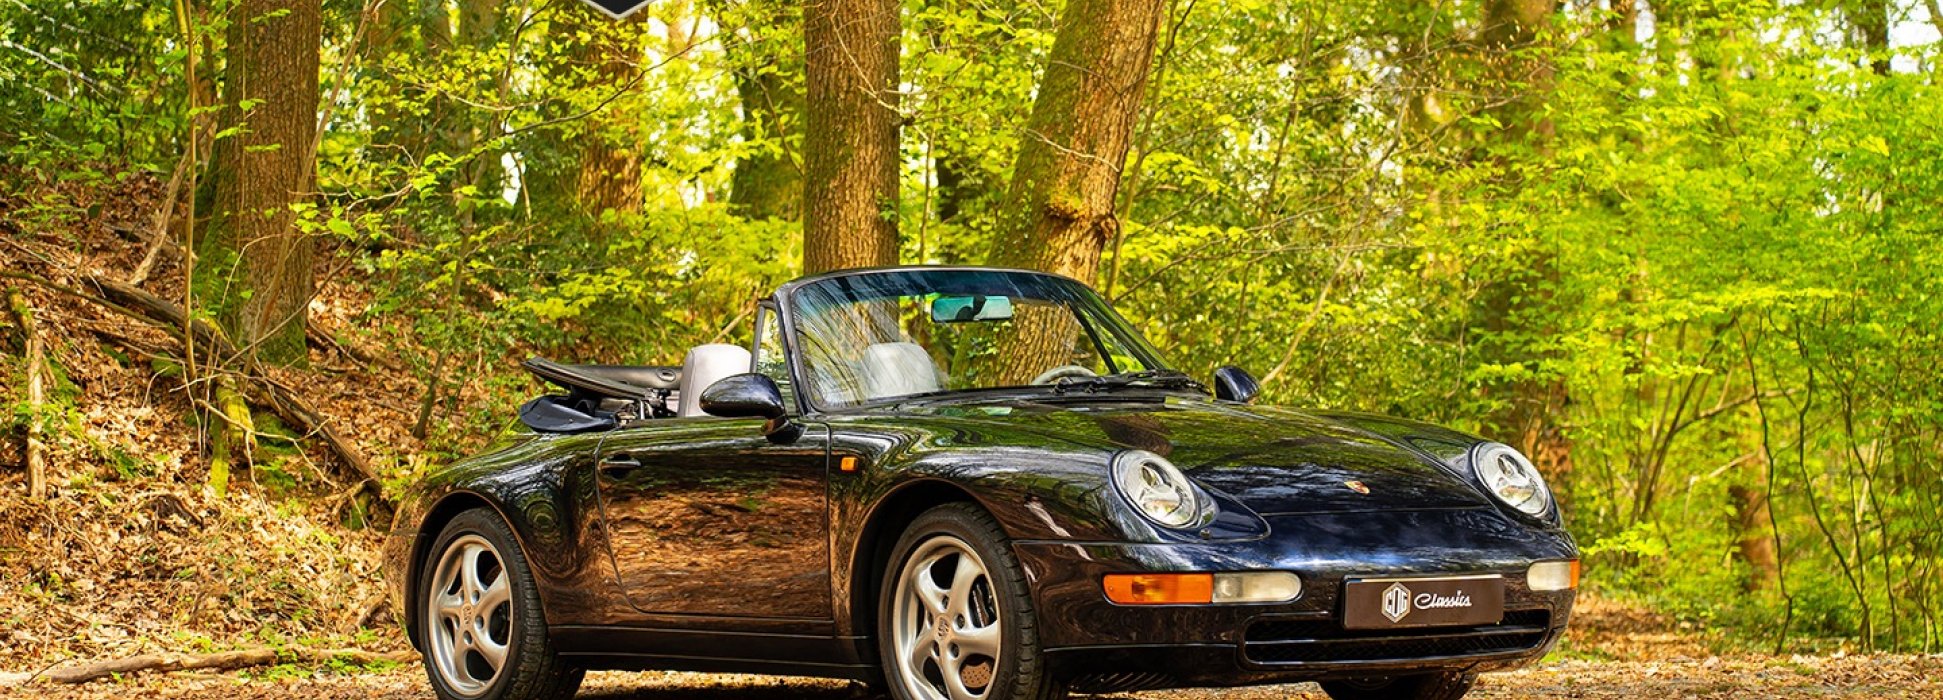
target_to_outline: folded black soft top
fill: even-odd
[[[610,398],[634,401],[644,400],[653,395],[652,387],[640,386],[587,371],[581,367],[561,364],[543,358],[535,357],[522,362],[522,366],[538,378],[566,389],[576,396],[589,395],[593,397]]]
[[[534,356],[521,365],[539,379],[566,390],[568,394],[541,396],[521,406],[519,413],[522,423],[539,432],[570,433],[614,428],[618,419],[613,409],[622,404],[642,405],[642,415],[657,409],[648,406],[665,406],[669,394],[678,388],[681,374],[679,367],[608,365],[568,365]]]

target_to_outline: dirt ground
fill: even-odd
[[[1748,653],[1715,653],[1718,642],[1641,609],[1595,599],[1582,599],[1567,640],[1551,658],[1521,671],[1485,676],[1473,698],[1934,698],[1943,699],[1943,655],[1879,655],[1845,654],[1772,656]],[[78,686],[34,685],[0,690],[0,698],[27,697],[69,700],[148,697],[223,700],[329,700],[363,698],[419,700],[432,698],[422,667],[414,663],[380,671],[353,673],[286,667],[231,673],[193,673],[151,674]],[[883,696],[843,682],[806,679],[657,672],[639,673],[603,672],[589,675],[580,697],[619,700],[880,700]],[[1239,689],[1162,691],[1104,696],[1116,700],[1319,700],[1325,697],[1312,683]]]
[[[1943,658],[1905,655],[1762,659],[1681,659],[1662,661],[1557,661],[1516,672],[1487,676],[1473,698],[1943,698]],[[172,698],[329,700],[361,698],[432,699],[420,666],[412,664],[381,673],[285,678],[253,678],[232,674],[170,674],[74,687],[0,690],[0,697],[92,698]],[[875,700],[882,697],[841,682],[731,675],[603,672],[589,675],[580,697],[616,700]],[[1319,700],[1325,697],[1312,683],[1239,689],[1162,691],[1106,696],[1117,700]]]

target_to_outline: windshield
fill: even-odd
[[[858,273],[809,282],[788,295],[803,381],[817,407],[837,408],[892,399],[957,391],[1037,386],[1061,389],[1099,377],[1151,377],[1168,372],[1155,351],[1090,289],[1065,278],[1022,272],[978,270],[921,270]]]

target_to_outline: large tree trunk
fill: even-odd
[[[297,228],[291,206],[308,198],[314,187],[314,144],[319,94],[320,5],[318,0],[242,0],[230,17],[223,95],[222,128],[236,132],[215,144],[213,166],[207,179],[211,219],[198,247],[204,270],[216,288],[215,302],[225,331],[267,363],[296,365],[306,360],[306,310],[313,291],[311,238]]]
[[[804,147],[804,267],[806,274],[853,267],[892,265],[898,261],[898,239],[895,215],[898,192],[900,117],[898,113],[899,5],[895,0],[813,0],[804,7],[807,94]]]
[[[457,41],[477,51],[491,51],[501,43],[503,0],[460,0]],[[497,151],[488,149],[467,162],[463,174],[465,184],[475,187],[481,196],[490,197],[498,194],[502,188],[504,170]],[[454,125],[457,152],[468,153],[497,136],[498,116],[491,114],[474,114],[467,112],[468,118]],[[491,76],[490,86],[497,95],[505,92],[509,71],[502,70],[498,75]]]
[[[1096,274],[1105,242],[1118,232],[1115,198],[1140,107],[1164,7],[1162,0],[1075,0],[1067,6],[1020,148],[990,259],[995,264],[1054,272],[1090,283]]]
[[[1774,583],[1778,577],[1778,564],[1769,522],[1770,518],[1768,499],[1765,491],[1752,486],[1736,484],[1729,487],[1729,504],[1733,511],[1732,525],[1737,536],[1736,555],[1749,566],[1749,574],[1743,581],[1743,588],[1749,592],[1766,588]]]
[[[413,113],[412,102],[421,99],[418,88],[410,86],[391,73],[392,66],[427,61],[439,61],[450,47],[450,23],[436,5],[420,0],[385,0],[377,5],[368,40],[363,49],[360,93],[373,147],[367,156],[400,164],[422,161],[431,145],[432,116]]]
[[[734,74],[742,114],[741,137],[750,149],[735,164],[729,198],[731,211],[747,219],[801,220],[804,183],[801,150],[804,124],[803,55],[782,49],[778,37],[794,36],[802,30],[802,6],[779,0],[763,0],[717,10],[722,22],[740,25],[725,44]]]
[[[573,196],[581,211],[596,221],[609,213],[636,214],[643,209],[642,169],[643,159],[638,140],[600,128],[604,122],[589,122],[580,133],[577,149],[579,156]],[[643,48],[634,27],[625,25],[595,27],[592,41],[579,45],[574,52],[576,62],[591,65],[593,77],[603,93],[624,89],[642,68]]]
[[[442,153],[457,159],[450,183],[455,191],[460,186],[476,187],[477,195],[452,195],[459,222],[471,225],[473,214],[472,197],[491,197],[501,190],[504,171],[496,149],[473,155],[474,149],[497,136],[498,116],[474,108],[449,95],[436,93],[431,96],[428,113],[421,124],[404,123],[378,124],[378,130],[396,130],[390,137],[408,136],[417,161],[433,153]],[[502,19],[504,0],[386,0],[399,3],[406,20],[416,24],[421,45],[410,60],[423,61],[449,60],[448,55],[461,48],[479,52],[491,51],[500,43],[505,23]],[[477,101],[499,102],[508,87],[509,70],[496,66],[493,72],[479,76],[471,88],[459,91]],[[480,92],[494,93],[479,99]],[[458,23],[452,22],[455,8]]]
[[[1164,5],[1162,0],[1074,0],[1066,7],[1021,145],[989,259],[995,265],[1048,271],[1091,283],[1096,276],[1105,243],[1118,233],[1116,196],[1146,84]],[[1020,309],[1011,338],[1001,345],[994,377],[1001,384],[1022,384],[1052,365],[1064,364],[1078,331],[1069,314],[1059,315]]]
[[[642,139],[627,127],[631,122],[603,119],[568,119],[569,115],[584,108],[574,100],[560,100],[572,94],[597,101],[628,87],[644,68],[646,13],[622,22],[597,21],[591,24],[554,23],[548,42],[562,48],[547,68],[547,83],[555,87],[555,105],[543,108],[545,117],[565,120],[560,128],[539,132],[524,153],[522,179],[524,195],[541,217],[565,215],[581,218],[594,225],[589,238],[597,248],[605,245],[613,231],[598,222],[606,213],[635,214],[644,208]]]
[[[1501,108],[1494,110],[1506,127],[1503,136],[1509,139],[1532,137],[1542,140],[1550,139],[1552,128],[1549,122],[1538,115],[1553,83],[1553,69],[1548,60],[1520,55],[1538,41],[1545,22],[1558,7],[1558,0],[1487,0],[1480,37],[1484,45],[1481,58],[1487,62],[1488,73],[1498,89],[1510,91],[1510,100]]]

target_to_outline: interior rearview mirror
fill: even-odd
[[[802,433],[801,427],[788,420],[786,407],[779,387],[770,377],[755,373],[746,373],[731,376],[716,382],[703,391],[699,400],[700,408],[709,415],[726,418],[766,418],[764,431],[771,441],[781,443],[791,442]]]
[[[965,296],[939,296],[931,302],[931,315],[934,322],[941,323],[952,323],[1004,320],[1013,318],[1013,306],[1010,298],[1002,296],[969,295]]]
[[[1230,365],[1221,367],[1215,370],[1213,377],[1214,392],[1217,399],[1242,403],[1251,403],[1260,392],[1259,382],[1248,372],[1238,367]]]

